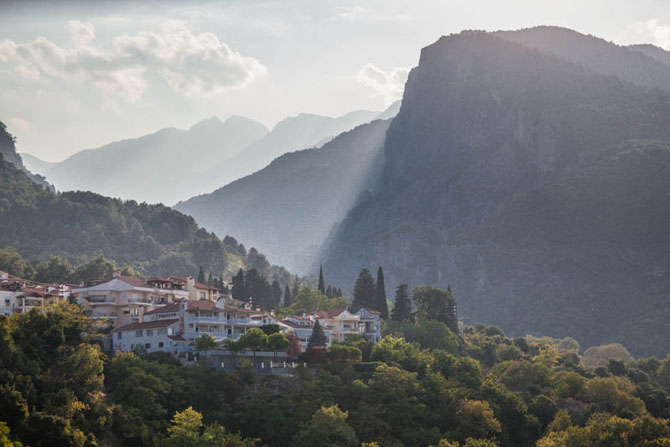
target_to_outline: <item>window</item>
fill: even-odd
[[[158,345],[159,348],[163,348],[164,347],[164,343],[163,342],[159,342]]]
[[[167,329],[165,328],[160,328],[158,329],[157,330],[157,335],[161,336],[162,335],[166,335],[167,331]]]
[[[138,337],[142,337],[143,335],[143,331],[141,330],[137,330],[135,336]]]
[[[145,349],[150,349],[151,347],[151,343],[146,343],[145,345]]]
[[[148,329],[146,332],[146,334],[149,338],[149,336],[153,336],[153,331],[152,329]]]
[[[122,332],[118,332],[117,335],[117,339],[122,339]]]

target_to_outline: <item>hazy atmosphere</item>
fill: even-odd
[[[0,321],[0,447],[670,447],[670,1],[470,1],[330,0],[126,1],[0,1]]]
[[[387,0],[379,1],[291,1],[150,2],[3,1],[0,22],[0,112],[20,142],[20,149],[47,161],[59,161],[77,151],[126,138],[136,137],[167,127],[186,128],[213,114],[223,119],[233,114],[251,118],[271,127],[282,118],[303,112],[335,116],[357,109],[382,110],[401,95],[407,71],[417,63],[418,49],[440,37],[466,29],[515,29],[543,24],[562,26],[624,44],[646,42],[670,48],[670,3],[661,0],[543,1],[428,1],[412,2]]]

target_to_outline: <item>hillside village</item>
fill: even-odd
[[[104,336],[101,340],[103,347],[110,351],[166,352],[178,357],[195,350],[198,339],[205,337],[213,342],[210,351],[227,351],[230,342],[239,340],[248,329],[257,328],[271,333],[280,332],[300,348],[292,350],[290,358],[306,350],[316,324],[322,328],[327,347],[334,342],[343,342],[353,337],[362,337],[376,344],[381,338],[380,312],[360,307],[354,313],[346,309],[322,310],[296,315],[277,316],[274,311],[254,306],[251,298],[247,303],[234,299],[231,293],[188,277],[170,276],[166,278],[154,277],[143,278],[121,275],[117,270],[113,277],[97,280],[82,284],[40,284],[14,277],[5,272],[0,272],[0,311],[5,315],[28,312],[33,309],[44,312],[61,302],[67,301],[78,304]]]

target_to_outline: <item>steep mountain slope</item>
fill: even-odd
[[[401,108],[386,134],[385,163],[377,193],[354,208],[337,230],[323,257],[324,268],[335,283],[351,284],[360,268],[383,265],[387,283],[452,285],[462,317],[499,325],[512,334],[536,333],[559,336],[574,336],[585,345],[620,341],[638,353],[662,353],[670,349],[670,334],[665,327],[670,310],[670,125],[670,94],[636,86],[612,76],[601,76],[590,69],[486,33],[468,32],[443,38],[422,51],[419,65],[409,76]]]
[[[597,73],[614,76],[641,86],[660,88],[666,90],[670,90],[670,66],[636,47],[630,47],[620,46],[596,37],[579,33],[569,29],[549,26],[541,26],[514,31],[503,31],[495,34],[499,37],[559,56],[582,66],[587,67]]]
[[[222,241],[213,234],[198,227],[192,218],[162,205],[139,204],[133,200],[125,202],[88,192],[68,192],[58,194],[31,181],[26,174],[4,159],[4,152],[0,156],[0,247],[13,246],[26,258],[41,260],[51,255],[59,255],[74,263],[79,263],[102,253],[121,265],[127,263],[139,267],[148,275],[195,274],[201,265],[215,274],[233,275],[240,268],[255,267],[269,278],[277,278],[284,284],[288,284],[289,274],[284,268],[271,266],[264,256],[254,249],[247,250],[233,238],[227,237]]]
[[[389,121],[377,120],[340,135],[319,149],[314,148],[282,155],[265,168],[251,175],[233,182],[210,194],[199,196],[178,204],[174,208],[194,217],[198,223],[218,234],[235,234],[243,240],[260,247],[274,260],[293,269],[306,269],[315,259],[315,255],[335,223],[343,219],[361,192],[374,183],[381,160],[380,155]]]
[[[150,202],[162,202],[170,204],[198,193],[210,190],[220,184],[214,172],[203,176],[203,171],[238,152],[267,134],[267,129],[257,122],[244,118],[232,117],[223,122],[214,117],[196,124],[187,131],[169,128],[138,138],[111,143],[100,148],[81,151],[61,162],[45,166],[33,163],[34,168],[62,191],[71,190],[89,190],[105,195]]]
[[[18,169],[21,170],[34,182],[48,188],[53,188],[45,180],[42,176],[34,174],[25,166],[22,157],[16,152],[15,145],[15,138],[8,132],[5,124],[0,121],[0,154],[5,160],[13,165]]]
[[[253,173],[263,168],[276,158],[288,152],[322,145],[337,135],[376,118],[379,112],[362,110],[351,112],[338,118],[309,114],[302,114],[282,120],[262,139],[252,144],[235,156],[229,158],[214,166],[204,175],[216,177],[218,181],[217,187],[223,186],[235,180]]]

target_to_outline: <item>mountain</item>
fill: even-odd
[[[339,134],[376,118],[380,112],[360,110],[352,112],[336,118],[311,114],[302,114],[282,120],[263,138],[250,145],[239,153],[215,165],[205,174],[206,177],[213,176],[218,180],[218,187],[226,185],[235,180],[251,174],[267,166],[271,161],[285,153],[312,147],[319,147]]]
[[[546,37],[539,31],[501,35],[473,31],[442,38],[422,50],[419,64],[409,75],[400,110],[386,134],[382,172],[374,193],[358,203],[336,229],[321,258],[331,282],[351,285],[361,267],[383,266],[387,284],[428,284],[444,287],[450,284],[459,305],[459,314],[472,322],[494,323],[515,336],[528,333],[575,337],[585,346],[619,341],[638,354],[663,353],[670,349],[669,316],[670,264],[670,93],[648,88],[650,83],[664,84],[657,76],[662,67],[645,55],[589,37],[583,52],[605,68],[614,54],[622,54],[621,67],[611,66],[606,74],[570,57],[559,57],[559,51],[537,51],[548,41],[557,49],[576,48],[581,36],[549,29]],[[629,56],[659,70],[655,75],[631,81]],[[536,34],[539,43],[524,41]]]
[[[242,268],[254,267],[269,278],[276,278],[284,284],[288,284],[289,274],[284,268],[273,266],[254,247],[248,250],[231,237],[221,239],[197,226],[192,218],[162,205],[152,205],[109,198],[90,192],[73,192],[57,193],[34,182],[23,171],[7,161],[16,155],[12,141],[12,148],[0,154],[0,248],[12,246],[26,259],[44,260],[51,255],[59,255],[74,264],[96,257],[100,253],[114,260],[118,265],[131,264],[149,275],[194,275],[201,265],[218,275],[230,276]],[[4,129],[0,137],[11,136]]]
[[[186,131],[173,128],[167,128],[146,136],[111,143],[99,148],[80,151],[62,162],[49,164],[31,161],[31,167],[44,176],[60,190],[89,190],[110,196],[149,202],[161,202],[171,204],[179,200],[220,186],[216,172],[204,174],[208,167],[219,163],[226,158],[234,155],[253,142],[267,135],[267,128],[256,122],[242,117],[231,117],[223,122],[214,117],[198,123]]]
[[[233,234],[256,246],[263,247],[264,252],[274,260],[293,269],[307,269],[314,260],[334,224],[343,219],[360,194],[373,184],[382,161],[380,155],[389,121],[376,120],[339,135],[321,148],[313,148],[282,155],[260,171],[231,183],[210,194],[199,196],[177,204],[174,208],[194,217],[199,224],[219,234]]]
[[[630,47],[620,46],[594,36],[582,34],[569,29],[550,26],[541,26],[514,31],[502,31],[495,34],[499,37],[561,57],[600,74],[614,76],[641,86],[658,88],[670,90],[670,64],[654,56],[650,55],[650,51],[636,47]]]
[[[24,166],[22,157],[15,151],[15,138],[8,132],[5,124],[0,121],[0,155],[8,162],[18,169],[22,171],[34,182],[50,189],[51,187],[42,176],[34,174]]]
[[[656,46],[648,44],[639,44],[637,45],[632,45],[628,47],[632,50],[645,54],[650,57],[658,61],[667,65],[670,65],[670,51],[665,50]]]

